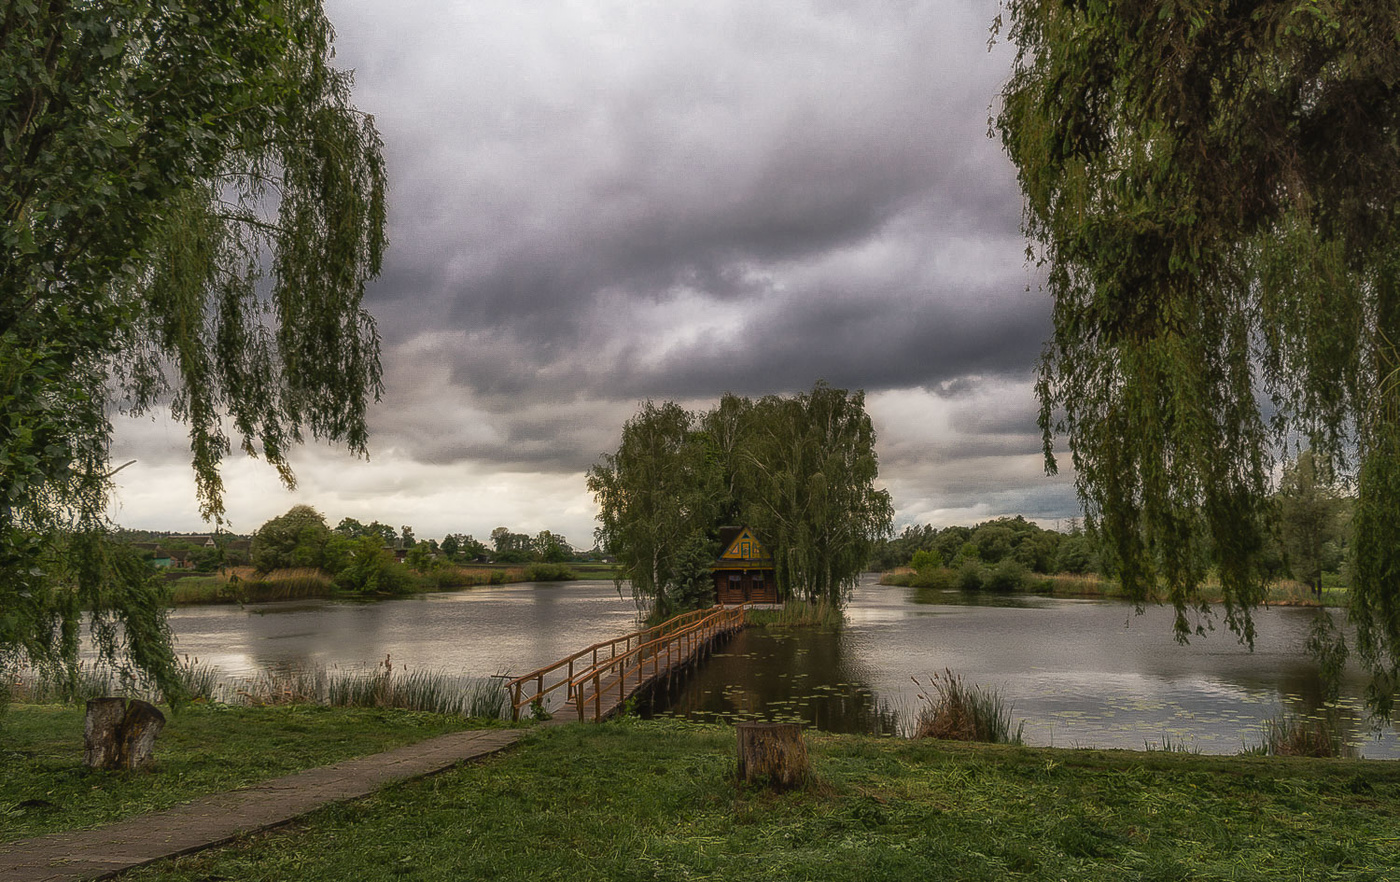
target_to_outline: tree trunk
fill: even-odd
[[[738,752],[738,773],[740,780],[746,783],[756,783],[777,790],[796,788],[805,785],[810,777],[810,765],[807,751],[798,725],[793,723],[741,722],[736,724]]]
[[[89,700],[86,707],[85,726],[85,746],[84,765],[90,768],[103,769],[116,768],[122,748],[119,732],[126,710],[126,700],[121,698],[106,697]]]
[[[99,769],[144,770],[153,766],[155,740],[165,724],[165,718],[161,712],[147,701],[117,698],[99,698],[88,701],[85,722],[85,748],[84,765]]]

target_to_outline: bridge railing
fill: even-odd
[[[686,628],[713,613],[713,608],[680,614],[654,626],[632,632],[612,640],[596,643],[558,661],[509,681],[505,685],[512,703],[512,720],[518,720],[522,709],[538,703],[542,705],[550,694],[561,687],[568,686],[575,677],[576,669],[592,668],[633,651],[636,647],[662,639]]]
[[[722,606],[700,611],[700,617],[684,622],[620,654],[601,660],[569,680],[569,691],[576,704],[580,721],[587,718],[587,704],[592,703],[594,721],[601,719],[605,692],[611,698],[612,689],[616,689],[618,702],[625,701],[631,689],[647,677],[648,666],[652,677],[690,657],[698,647],[722,633],[743,627],[751,601],[737,606]],[[659,629],[681,618],[677,617],[661,625]],[[584,688],[592,685],[591,694]]]

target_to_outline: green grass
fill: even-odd
[[[301,823],[220,849],[165,862],[125,875],[128,880],[382,880],[534,879],[912,880],[1156,880],[1227,879],[1392,880],[1400,825],[1400,767],[1395,763],[1062,750],[807,734],[817,784],[778,795],[735,785],[735,735],[731,728],[628,719],[615,723],[541,730],[505,754],[317,812]]]
[[[91,771],[83,768],[83,707],[55,705],[11,705],[0,721],[0,842],[56,831],[84,828],[167,807],[202,794],[229,790],[268,778],[390,749],[447,732],[493,724],[454,717],[381,709],[336,709],[308,706],[244,708],[215,705],[191,705],[174,714],[167,712],[167,724],[156,742],[157,769],[150,774]]]

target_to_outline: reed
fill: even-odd
[[[271,670],[249,679],[233,689],[232,700],[257,706],[289,704],[311,704],[351,708],[390,708],[475,718],[501,719],[509,709],[507,695],[498,679],[454,676],[441,671],[396,669],[387,656],[384,662],[369,671],[330,671],[318,666]]]
[[[945,675],[934,674],[926,685],[913,678],[916,685],[925,690],[917,696],[925,703],[917,718],[913,737],[975,742],[1021,744],[1024,722],[1011,732],[1011,707],[1005,703],[997,690],[965,685],[961,677],[945,669]]]
[[[750,610],[747,616],[748,625],[757,627],[838,627],[845,623],[844,612],[840,606],[826,599],[822,599],[815,602],[803,600],[788,600],[782,606],[775,609]]]
[[[1326,758],[1355,756],[1355,752],[1345,741],[1334,718],[1329,715],[1318,717],[1293,716],[1285,713],[1265,722],[1263,740],[1257,752],[1265,755]]]

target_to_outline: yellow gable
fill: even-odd
[[[750,560],[763,559],[769,557],[766,551],[746,527],[724,552],[721,556],[721,560]]]

